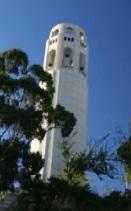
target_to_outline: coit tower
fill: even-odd
[[[73,112],[77,120],[73,133],[77,133],[71,138],[73,143],[72,150],[75,152],[80,152],[84,150],[86,146],[87,138],[86,139],[87,129],[86,119],[87,117],[87,69],[88,51],[88,47],[86,38],[84,30],[78,26],[73,24],[63,23],[57,25],[53,27],[51,31],[48,39],[46,43],[44,62],[44,68],[48,73],[52,74],[53,79],[55,88],[55,92],[53,100],[53,104],[54,108],[57,104],[63,105],[67,111]],[[50,177],[59,175],[64,165],[59,145],[62,140],[62,137],[59,129],[53,129],[47,133],[43,141],[41,146],[41,150],[42,156],[45,160],[44,168],[42,172],[42,176],[45,181]]]

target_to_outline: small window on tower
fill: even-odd
[[[73,36],[74,36],[74,29],[70,27],[67,27],[65,30],[66,35]]]
[[[53,68],[55,60],[56,51],[54,50],[52,50],[48,53],[47,58],[47,69],[49,69]]]
[[[65,48],[63,54],[63,59],[62,66],[65,67],[73,67],[73,53],[71,48]]]
[[[79,69],[80,73],[84,75],[85,76],[86,75],[85,72],[85,55],[82,53],[80,53],[79,62]]]
[[[80,34],[80,39],[81,41],[85,41],[85,38],[83,33],[81,31]]]
[[[57,28],[56,30],[52,32],[52,37],[56,36],[57,34],[58,36],[59,30]]]

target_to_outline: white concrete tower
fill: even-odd
[[[87,140],[86,136],[87,130],[86,118],[87,114],[87,70],[88,48],[85,33],[82,28],[73,24],[64,23],[53,26],[46,44],[45,56],[44,61],[44,69],[48,72],[52,74],[55,88],[55,92],[53,102],[54,107],[59,104],[65,107],[69,111],[73,112],[77,120],[77,123],[74,129],[77,133],[74,137],[74,141],[73,150],[77,152],[83,151],[85,149]],[[59,148],[59,144],[62,139],[60,131],[55,129],[49,132],[45,137],[43,141],[42,152],[45,162],[43,174],[43,178],[46,179],[53,175],[54,176],[59,176],[60,172],[63,167],[63,159]]]

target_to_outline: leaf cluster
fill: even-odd
[[[103,175],[109,176],[111,178],[115,177],[114,176],[114,172],[115,168],[113,158],[106,150],[101,147],[96,149],[95,145],[88,153],[80,152],[82,153],[77,153],[73,152],[73,144],[76,144],[71,141],[72,140],[66,139],[64,139],[60,145],[60,147],[65,165],[64,169],[61,174],[61,178],[62,178],[70,184],[81,185],[85,184],[86,181],[85,176],[85,172],[92,172],[96,174],[101,179]]]
[[[68,136],[71,132],[76,122],[75,118],[73,114],[65,110],[65,108],[59,105],[55,109],[52,105],[52,101],[54,92],[53,81],[51,75],[46,72],[41,65],[35,64],[30,66],[27,54],[19,49],[11,49],[0,54],[0,153],[0,179],[1,181],[0,186],[0,190],[7,189],[13,186],[14,182],[17,181],[25,188],[29,187],[33,179],[39,178],[39,172],[43,165],[43,161],[39,153],[30,153],[30,143],[35,137],[40,141],[44,140],[45,133],[49,130],[53,128],[59,127],[63,136]],[[43,124],[46,122],[47,127]]]

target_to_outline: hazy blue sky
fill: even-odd
[[[21,48],[29,54],[30,62],[42,63],[43,59],[45,42],[48,36],[48,34],[52,26],[61,22],[71,22],[79,25],[83,27],[87,34],[89,45],[89,76],[88,80],[89,92],[88,129],[89,138],[94,137],[99,138],[108,132],[113,132],[116,127],[120,126],[123,128],[127,128],[131,118],[131,36],[131,0],[64,0],[50,0],[46,1],[42,0],[0,0],[0,51],[2,51],[12,47]]]
[[[45,43],[49,32],[52,26],[58,23],[65,22],[69,22],[77,24],[84,28],[86,32],[89,44],[88,89],[89,87],[88,96],[89,103],[88,114],[88,135],[89,139],[93,137],[99,139],[108,132],[113,133],[116,127],[120,127],[124,129],[128,129],[128,125],[131,121],[131,0],[46,0],[0,0],[0,52],[12,48],[22,48],[29,56],[31,63],[42,63],[43,59]]]

